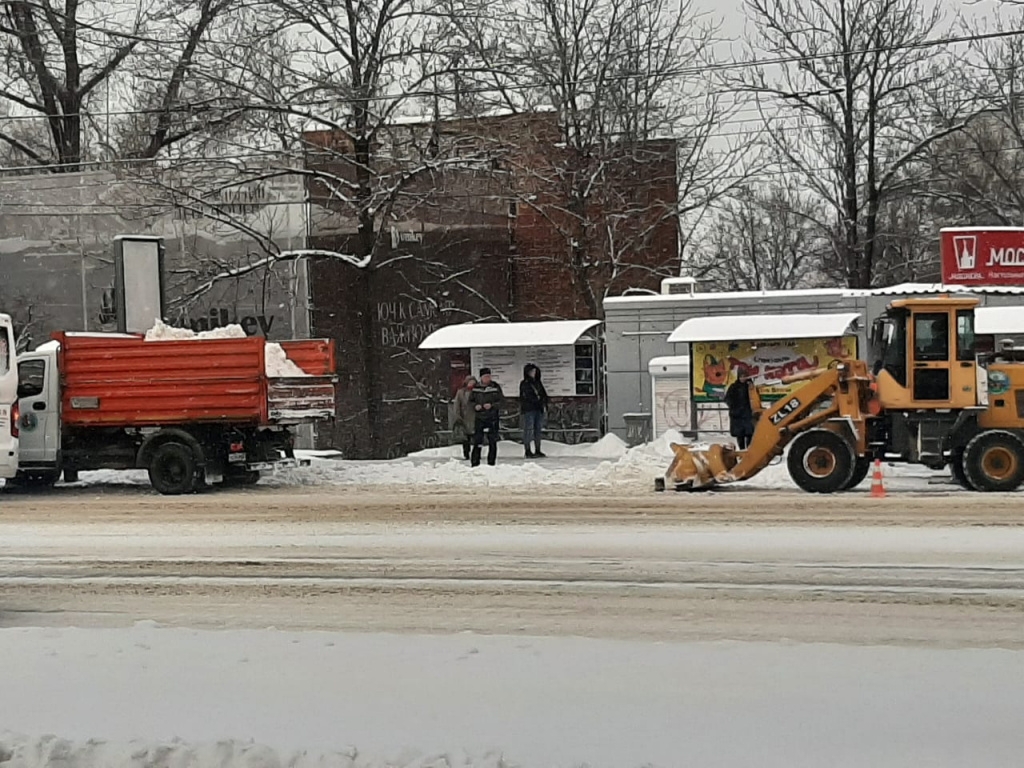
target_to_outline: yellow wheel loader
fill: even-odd
[[[752,478],[788,449],[787,466],[794,483],[807,492],[830,493],[848,490],[863,481],[874,459],[924,465],[938,470],[950,465],[953,476],[964,488],[980,491],[1014,491],[1024,482],[1024,355],[1011,348],[997,349],[992,337],[976,337],[973,326],[977,299],[944,297],[895,300],[871,328],[871,345],[876,355],[872,373],[862,360],[845,360],[830,368],[805,372],[781,381],[796,385],[788,395],[766,407],[755,394],[751,395],[757,425],[747,450],[720,444],[703,447],[673,444],[674,458],[664,477],[656,479],[656,489],[698,490]]]

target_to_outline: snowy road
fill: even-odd
[[[125,626],[146,618],[176,626],[420,632],[475,632],[680,640],[740,639],[1022,647],[1021,612],[1024,602],[1024,532],[1015,497],[894,496],[880,504],[855,495],[824,501],[793,493],[554,497],[507,493],[492,499],[486,494],[261,491],[217,494],[170,501],[133,492],[100,495],[82,493],[6,499],[0,527],[0,626]]]
[[[13,768],[142,768],[146,766],[405,768],[639,768],[643,766],[1016,766],[1024,746],[1018,715],[1024,708],[1024,526],[1018,494],[980,496],[912,486],[878,502],[861,492],[825,499],[787,491],[742,489],[699,495],[558,488],[333,487],[297,489],[260,488],[168,500],[132,487],[104,486],[0,497],[0,763]]]

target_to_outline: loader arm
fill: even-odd
[[[760,472],[783,453],[786,446],[799,434],[837,416],[860,413],[858,403],[863,389],[870,381],[865,364],[860,361],[848,361],[833,368],[817,369],[781,379],[781,383],[790,384],[803,381],[804,384],[766,409],[761,408],[757,398],[752,403],[757,421],[749,447],[743,451],[718,444],[699,450],[689,446],[673,444],[674,459],[666,474],[666,480],[680,486],[696,487],[746,480]]]

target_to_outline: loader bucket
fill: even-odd
[[[739,451],[729,446],[714,444],[709,446],[683,445],[672,443],[671,448],[675,455],[665,475],[666,485],[673,486],[677,489],[688,489],[693,490],[711,487],[731,480],[730,472],[739,461]]]

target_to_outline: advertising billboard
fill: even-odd
[[[576,380],[575,345],[562,346],[489,348],[471,348],[471,372],[474,376],[483,367],[491,368],[492,378],[502,386],[506,397],[517,398],[519,393],[519,384],[523,378],[524,368],[527,363],[533,363],[541,369],[544,386],[550,397],[572,397],[577,395]]]
[[[857,357],[857,339],[853,336],[829,339],[794,339],[775,341],[743,342],[712,342],[692,344],[692,376],[694,401],[698,403],[721,402],[729,385],[735,381],[741,371],[745,370],[751,375],[763,401],[768,402],[782,398],[804,382],[787,385],[770,382],[805,371],[828,367],[843,359],[851,359]]]
[[[940,248],[943,282],[952,285],[1024,285],[1024,228],[976,227],[945,228],[940,231]]]

